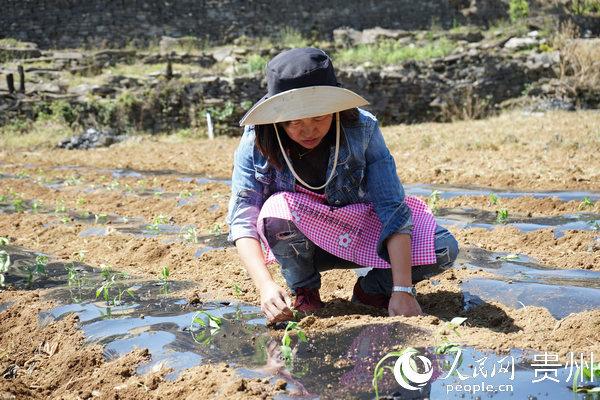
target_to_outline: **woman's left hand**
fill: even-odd
[[[394,292],[391,296],[388,308],[389,316],[409,316],[424,315],[422,311],[420,306],[415,297],[408,293],[398,292]]]

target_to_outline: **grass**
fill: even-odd
[[[19,120],[14,120],[3,126],[0,126],[0,148],[4,149],[35,148],[50,148],[55,146],[60,139],[75,135],[75,131],[69,124],[60,121],[46,120],[37,120],[33,121],[17,119]]]
[[[455,44],[451,41],[445,38],[441,38],[432,42],[419,46],[413,44],[407,45],[391,40],[383,41],[376,44],[363,45],[359,45],[352,48],[340,50],[331,57],[337,65],[360,65],[368,62],[375,66],[384,66],[397,64],[409,60],[421,61],[445,56],[451,53],[455,49]]]

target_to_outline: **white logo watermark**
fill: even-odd
[[[402,387],[409,390],[417,390],[427,384],[433,375],[433,368],[431,360],[424,356],[420,355],[415,351],[407,351],[397,359],[393,370],[395,378]],[[420,361],[425,372],[423,373],[418,372],[418,368],[413,358],[413,354]]]

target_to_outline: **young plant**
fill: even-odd
[[[129,288],[121,289],[119,286],[119,282],[120,278],[126,277],[126,274],[120,274],[117,273],[110,275],[110,278],[106,279],[100,287],[96,291],[96,299],[102,295],[102,297],[108,306],[117,306],[122,304],[122,299],[124,294],[126,294],[133,298],[135,297],[133,288]],[[116,295],[111,297],[111,291],[113,287],[117,289]]]
[[[215,236],[222,234],[222,225],[219,223],[214,223],[211,228],[210,231],[211,234]]]
[[[499,198],[498,197],[495,193],[490,193],[488,197],[489,203],[491,205],[497,205],[498,203]]]
[[[496,220],[496,222],[501,224],[505,224],[508,222],[509,214],[508,210],[504,208],[497,211]]]
[[[105,224],[108,220],[108,215],[104,213],[99,213],[101,214],[96,214],[94,215],[95,223],[98,224]]]
[[[31,208],[32,212],[37,213],[39,210],[42,204],[41,202],[37,200],[33,200],[31,204]]]
[[[168,266],[163,266],[160,273],[160,280],[163,284],[167,284],[170,273]]]
[[[578,207],[579,210],[582,210],[586,208],[590,208],[593,207],[594,203],[589,197],[584,197],[584,198],[581,202]]]
[[[194,341],[200,344],[208,344],[214,334],[220,330],[223,322],[223,318],[215,316],[205,311],[197,311],[193,317],[189,329],[192,335]],[[201,329],[199,328],[209,328],[209,330]],[[201,316],[206,316],[206,320]]]
[[[579,381],[581,376],[587,380],[592,381],[596,378],[600,378],[600,363],[596,363],[592,362],[589,367],[578,367],[576,372],[573,378],[572,385],[572,391],[575,393],[600,393],[600,386],[592,387],[591,388],[585,387],[579,387]]]
[[[5,246],[9,244],[10,242],[10,240],[6,237],[0,237],[0,246]]]
[[[243,293],[240,287],[237,283],[235,283],[232,288],[235,296],[237,297],[241,297]]]
[[[298,322],[294,321],[289,321],[285,329],[280,348],[282,356],[288,368],[291,363],[293,358],[292,353],[291,342],[291,338],[290,334],[295,333],[301,342],[306,342],[307,340],[305,332],[300,328],[298,326]]]
[[[183,239],[184,240],[189,243],[193,243],[196,244],[199,242],[198,237],[198,232],[197,228],[192,226],[182,228],[180,235]]]
[[[23,212],[25,209],[25,204],[24,200],[20,197],[17,197],[12,200],[12,205],[14,208],[16,213],[17,212]]]
[[[48,261],[48,257],[44,255],[40,255],[36,257],[34,264],[27,267],[27,280],[28,286],[32,285],[34,279],[34,275],[46,275],[46,268]]]
[[[428,206],[434,215],[436,215],[439,211],[440,191],[436,190],[434,190],[430,195],[427,202]]]
[[[64,200],[58,200],[55,205],[55,214],[67,213],[66,212],[66,206]]]
[[[167,224],[169,221],[169,217],[161,214],[153,218],[152,223],[146,226],[147,229],[156,233],[160,232],[160,225]]]
[[[0,287],[4,287],[4,285],[5,279],[4,274],[8,272],[8,266],[9,268],[11,262],[10,257],[10,256],[6,251],[2,250],[0,250]]]
[[[383,363],[388,359],[392,357],[400,357],[407,353],[413,353],[418,355],[419,351],[413,348],[407,348],[401,351],[393,351],[388,353],[379,360],[375,367],[373,374],[372,385],[375,391],[376,399],[379,399],[379,390],[378,386],[379,382],[383,377],[385,370],[387,369],[393,373],[393,367],[389,366],[384,366]]]

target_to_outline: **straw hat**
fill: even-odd
[[[313,117],[336,112],[369,104],[367,100],[355,93],[347,89],[341,88],[336,78],[331,59],[324,51],[314,48],[297,48],[282,52],[275,57],[266,66],[267,94],[256,103],[244,116],[240,121],[240,126],[267,124]]]

